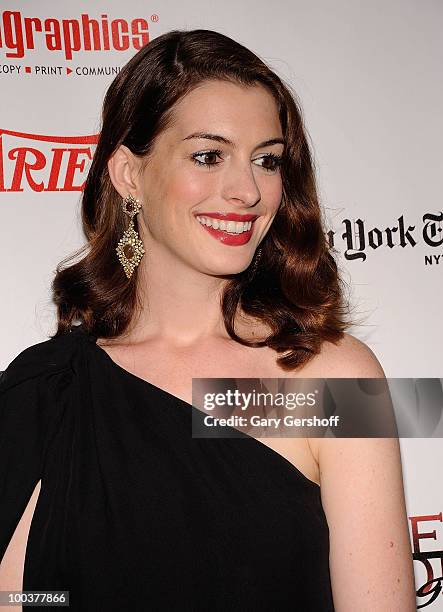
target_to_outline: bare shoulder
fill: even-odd
[[[343,338],[335,344],[327,341],[323,342],[321,351],[315,364],[316,369],[318,368],[319,376],[333,378],[385,378],[385,373],[377,357],[367,344],[348,333],[344,333]]]
[[[304,370],[306,377],[331,378],[385,378],[385,373],[377,357],[367,344],[348,333],[344,333],[343,338],[335,344],[327,341],[323,342],[321,351]],[[313,456],[318,464],[320,463],[320,447],[326,443],[324,438],[309,438],[308,442]],[[339,446],[340,442],[336,441],[335,449]]]

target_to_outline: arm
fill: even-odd
[[[330,561],[331,579],[336,612],[415,612],[416,604],[412,554],[410,544],[405,503],[399,443],[397,438],[327,438],[318,440],[317,449],[320,472],[322,502],[330,530]],[[334,372],[328,372],[328,377],[371,378],[384,377],[384,372],[371,350],[365,344],[346,334],[345,340],[335,348]]]
[[[27,542],[31,523],[40,491],[41,481],[39,481],[35,488],[24,513],[21,518],[10,541],[3,558],[0,563],[0,591],[18,590],[22,590],[24,566]],[[8,611],[6,607],[0,606],[0,610]]]

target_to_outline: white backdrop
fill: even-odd
[[[365,3],[355,0],[282,0],[271,3],[260,0],[211,2],[194,0],[181,4],[173,0],[154,2],[105,0],[70,4],[46,0],[38,3],[22,0],[3,5],[0,16],[0,170],[2,297],[0,302],[1,338],[0,371],[21,349],[45,339],[54,331],[55,314],[49,289],[56,263],[84,242],[79,223],[79,189],[85,180],[99,127],[99,114],[103,95],[118,69],[138,50],[131,39],[128,50],[118,50],[119,40],[111,36],[109,49],[86,50],[82,29],[79,50],[70,51],[62,34],[75,32],[75,24],[62,24],[65,19],[81,21],[83,14],[105,26],[118,18],[120,29],[133,22],[152,39],[169,30],[201,28],[219,30],[255,51],[282,77],[293,86],[300,97],[317,164],[320,193],[345,278],[351,283],[356,313],[366,315],[365,324],[350,331],[368,344],[379,358],[388,377],[442,377],[443,328],[438,322],[442,304],[441,276],[443,267],[443,207],[440,192],[443,164],[441,156],[443,92],[441,73],[443,4],[437,0],[374,0]],[[440,487],[441,440],[401,439],[408,512],[410,518],[421,516],[418,532],[434,532],[432,537],[418,538],[415,551],[443,552],[443,492]],[[33,41],[25,37],[25,18],[40,18],[44,32],[34,30]],[[56,40],[45,38],[44,30],[61,27],[61,50],[47,48]],[[427,580],[424,563],[415,562],[417,588]],[[442,561],[437,557],[431,560],[435,579],[443,575]],[[434,612],[443,609],[443,595],[426,607]],[[429,596],[417,600],[422,607]]]

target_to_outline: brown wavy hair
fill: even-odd
[[[68,331],[75,321],[81,322],[90,333],[103,338],[117,338],[127,330],[137,310],[142,308],[137,289],[137,268],[128,280],[114,250],[127,225],[127,219],[121,209],[121,198],[111,181],[106,164],[121,143],[146,162],[158,135],[170,125],[176,103],[203,81],[222,80],[246,86],[260,85],[266,88],[275,99],[286,144],[281,169],[283,189],[282,203],[261,245],[261,258],[254,273],[255,256],[251,265],[241,273],[227,276],[220,303],[226,329],[232,339],[246,346],[258,347],[267,345],[282,355],[276,361],[285,370],[292,370],[304,364],[319,351],[323,341],[338,342],[350,323],[346,318],[350,310],[344,298],[344,284],[339,275],[337,265],[327,240],[317,193],[313,160],[297,95],[260,58],[241,44],[222,34],[211,30],[198,29],[190,31],[173,30],[156,38],[136,53],[115,78],[105,94],[102,110],[102,123],[97,146],[87,177],[81,199],[82,223],[87,242],[81,249],[58,264],[52,284],[53,299],[57,307],[58,327],[54,337]],[[252,341],[239,337],[233,327],[238,311],[268,326],[270,333],[265,339]],[[76,263],[71,262],[79,255],[84,255]]]

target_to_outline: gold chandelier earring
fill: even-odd
[[[141,210],[141,203],[130,194],[127,197],[122,199],[122,211],[130,217],[129,225],[119,242],[116,251],[120,262],[128,279],[132,276],[134,270],[139,264],[145,252],[141,239],[134,227],[134,223],[133,219],[137,213]]]

